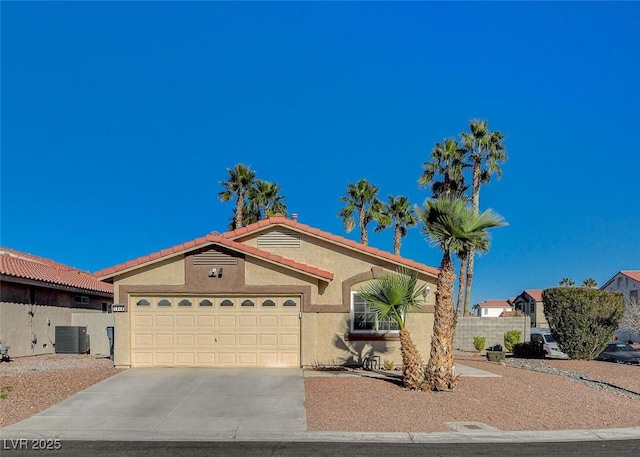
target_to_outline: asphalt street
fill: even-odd
[[[51,455],[105,457],[125,456],[158,457],[188,456],[243,457],[251,456],[290,457],[306,456],[375,457],[444,456],[448,457],[465,456],[570,456],[593,457],[611,456],[624,457],[637,457],[640,453],[640,440],[584,441],[571,442],[501,443],[383,443],[309,442],[225,442],[163,441],[141,442],[105,441],[62,441],[57,443],[51,442],[51,450],[34,449],[34,442],[3,442],[0,453],[3,457],[14,456],[18,457]]]

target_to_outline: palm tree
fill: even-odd
[[[237,229],[243,226],[243,222],[245,199],[245,195],[247,191],[252,185],[255,179],[255,173],[249,167],[242,164],[238,164],[232,169],[227,169],[229,175],[229,179],[219,183],[226,189],[218,193],[218,195],[222,203],[229,201],[235,196],[236,200],[235,216],[233,229]]]
[[[363,285],[359,291],[362,297],[372,306],[379,320],[393,320],[399,328],[400,344],[403,363],[403,384],[407,389],[420,390],[424,382],[424,368],[422,358],[407,329],[405,323],[407,312],[411,309],[418,309],[422,304],[425,285],[418,286],[416,273],[405,268],[400,268],[397,273],[388,273]]]
[[[488,229],[505,225],[503,218],[490,209],[476,216],[463,200],[457,199],[440,198],[435,200],[427,201],[424,207],[417,212],[424,225],[423,231],[433,245],[437,246],[443,251],[443,255],[438,276],[435,307],[433,334],[431,343],[430,358],[425,372],[426,384],[430,390],[442,391],[454,389],[458,377],[454,370],[453,349],[453,341],[455,330],[455,314],[453,308],[454,269],[451,255],[460,244],[479,245],[488,245],[489,239]]]
[[[355,221],[353,213],[356,212],[358,216],[358,223],[360,228],[361,240],[362,244],[367,245],[368,241],[367,226],[371,221],[379,219],[382,209],[382,203],[377,197],[378,187],[369,183],[366,179],[362,179],[354,184],[349,182],[346,192],[346,196],[339,199],[347,204],[340,212],[339,215],[343,220],[345,229],[349,232],[355,227]]]
[[[401,196],[397,197],[389,196],[389,203],[383,206],[380,213],[378,226],[373,230],[377,232],[385,229],[392,224],[394,225],[394,235],[393,246],[395,255],[400,255],[400,251],[402,238],[406,236],[408,228],[416,226],[418,222],[414,207],[405,196]]]
[[[269,217],[273,217],[275,214],[279,213],[286,217],[287,215],[287,208],[283,201],[286,198],[280,194],[281,190],[280,186],[276,183],[260,180],[256,180],[247,192],[248,205],[250,216],[250,220],[244,220],[245,224],[249,224]]]
[[[470,132],[461,132],[462,143],[469,165],[472,169],[472,210],[475,215],[479,215],[479,205],[480,185],[488,183],[494,173],[500,178],[503,173],[499,165],[507,159],[505,147],[503,143],[505,136],[498,131],[490,132],[486,120],[471,120],[469,126]],[[475,250],[472,245],[468,252],[465,295],[463,307],[465,316],[469,316],[469,306],[473,277]]]
[[[593,289],[597,288],[597,282],[592,278],[588,278],[583,281],[582,286],[583,287],[589,288],[593,288]]]
[[[454,192],[463,193],[467,188],[463,177],[465,151],[458,143],[455,139],[447,138],[443,143],[437,142],[431,153],[431,161],[423,163],[423,173],[418,180],[419,186],[424,187],[430,184],[432,185],[432,195],[434,199],[442,195],[449,197]],[[442,181],[435,181],[436,176],[442,176]]]
[[[571,287],[575,285],[575,283],[571,278],[565,277],[559,282],[559,286],[562,287]]]

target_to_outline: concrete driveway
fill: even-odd
[[[289,434],[306,430],[305,396],[302,369],[270,369],[132,368],[101,382],[26,420],[3,429],[3,435],[11,434],[67,437],[72,438],[118,439],[166,436],[181,436],[187,439],[205,435],[212,435],[235,437],[238,432]]]

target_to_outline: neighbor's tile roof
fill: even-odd
[[[638,281],[640,281],[640,270],[621,270],[620,273],[627,276],[632,279]]]
[[[524,292],[526,293],[535,300],[538,301],[542,301],[542,290],[536,290],[526,289]]]
[[[92,291],[102,292],[112,294],[113,292],[113,285],[99,280],[91,274],[48,259],[21,252],[11,248],[0,247],[0,274],[13,277],[33,280],[48,283]]]
[[[486,300],[478,304],[478,307],[488,308],[493,307],[499,308],[504,307],[511,307],[511,306],[507,301],[501,300]]]
[[[239,238],[273,226],[283,225],[307,234],[363,252],[433,275],[439,274],[437,269],[381,250],[364,245],[348,239],[325,232],[283,217],[272,217],[233,231],[229,231],[220,235],[212,234],[147,255],[94,273],[95,277],[110,277],[119,272],[165,257],[185,252],[201,246],[216,244],[228,247],[232,250],[254,256],[270,262],[286,266],[326,280],[332,280],[334,276],[332,272],[315,267],[273,254],[263,250],[249,246],[235,240]]]
[[[348,247],[355,250],[362,252],[422,271],[429,274],[437,275],[439,270],[424,264],[372,247],[363,244],[346,238],[329,233],[284,217],[273,217],[223,234],[226,238],[236,239],[274,225],[283,225],[298,231],[303,232],[321,239]]]
[[[273,254],[226,238],[222,235],[209,234],[203,237],[156,252],[94,273],[94,276],[99,277],[110,276],[118,272],[153,261],[160,258],[194,249],[201,246],[215,244],[227,247],[234,251],[239,252],[300,271],[327,280],[332,280],[334,276],[331,272]]]

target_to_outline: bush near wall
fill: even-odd
[[[624,312],[624,296],[619,292],[611,292],[581,287],[558,287],[544,290],[542,294],[544,306],[544,313],[552,333],[558,342],[560,349],[573,359],[584,360],[591,360],[600,354],[617,329]]]
[[[508,352],[512,352],[514,346],[521,342],[522,332],[518,330],[510,330],[504,333],[504,346]]]

